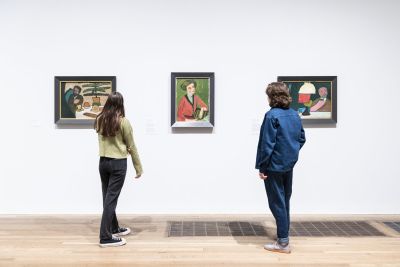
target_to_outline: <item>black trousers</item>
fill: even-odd
[[[102,186],[103,204],[103,212],[101,221],[100,232],[100,239],[103,240],[112,239],[112,232],[115,232],[119,227],[119,226],[115,211],[120,193],[123,186],[127,170],[127,159],[117,159],[104,157],[100,157],[99,168],[101,179]]]

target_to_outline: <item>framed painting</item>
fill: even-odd
[[[183,127],[188,128],[194,127],[209,128],[214,127],[214,73],[210,72],[173,72],[171,75],[171,126],[174,128],[179,128]]]
[[[55,124],[60,125],[70,124],[77,125],[92,125],[97,115],[101,112],[109,94],[112,92],[116,91],[116,76],[55,76]]]
[[[316,124],[337,123],[337,76],[278,76],[278,81],[283,82],[287,85],[292,101],[290,107],[297,111],[303,122],[312,124]]]

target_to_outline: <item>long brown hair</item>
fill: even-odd
[[[120,128],[120,118],[125,116],[124,103],[122,94],[118,92],[112,92],[108,97],[103,109],[100,113],[96,118],[94,126],[95,130],[102,135],[106,137],[111,137],[116,135]]]
[[[275,107],[279,108],[288,109],[292,100],[292,99],[289,94],[289,91],[285,83],[281,82],[273,82],[268,85],[266,89],[266,93],[268,96],[270,100],[270,107],[274,108]]]

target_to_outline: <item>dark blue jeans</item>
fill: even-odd
[[[267,179],[264,180],[265,187],[268,199],[269,207],[276,221],[278,242],[281,243],[289,243],[290,216],[289,209],[290,211],[290,199],[292,192],[292,186],[293,170],[289,171],[280,173],[275,172],[271,172],[267,171]]]

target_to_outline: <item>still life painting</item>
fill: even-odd
[[[116,76],[111,76],[55,76],[55,124],[83,124],[88,125],[92,124],[97,115],[101,112],[107,98],[110,93],[116,90]]]

